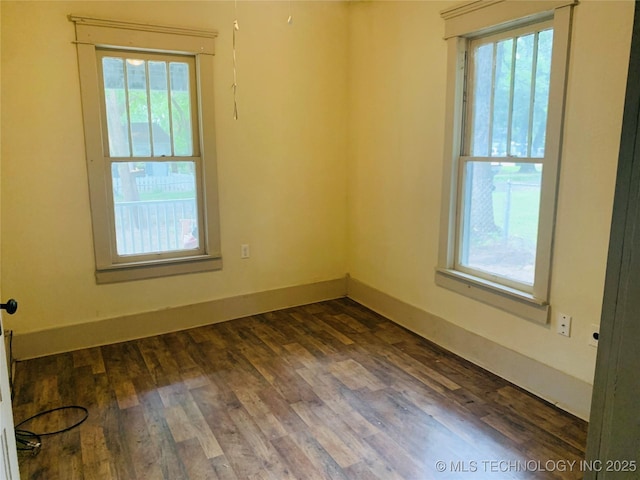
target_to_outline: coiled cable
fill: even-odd
[[[30,452],[34,455],[38,454],[42,446],[42,437],[55,435],[67,432],[77,427],[87,420],[88,416],[88,409],[82,406],[72,405],[70,406],[64,406],[51,409],[40,412],[15,425],[15,430],[16,446],[18,451],[25,451]],[[19,428],[23,425],[35,419],[63,410],[79,410],[84,413],[81,419],[69,426],[55,431],[47,432],[34,432]]]

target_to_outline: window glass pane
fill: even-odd
[[[460,262],[463,266],[533,286],[534,281],[542,164],[470,162],[466,163],[462,216],[463,220],[462,235],[460,242]]]
[[[112,164],[112,178],[117,251],[118,255],[133,255],[195,249],[199,248],[198,220],[195,166],[194,162],[120,162]]]
[[[153,140],[152,144],[153,148],[153,156],[171,156],[171,151],[169,103],[167,68],[166,62],[148,61],[152,129]]]
[[[498,42],[496,46],[496,57],[494,91],[493,119],[492,124],[492,146],[491,156],[498,156],[505,157],[507,154],[507,147],[509,131],[509,121],[512,79],[513,39],[508,39],[503,41]]]
[[[528,147],[529,121],[531,101],[531,89],[533,65],[533,54],[534,34],[531,34],[517,38],[516,45],[515,72],[513,98],[512,125],[512,132],[510,150],[510,154],[514,156],[524,157],[528,157]]]
[[[473,123],[472,150],[474,156],[489,156],[489,132],[491,113],[491,101],[493,58],[494,44],[485,44],[476,49],[474,68],[475,69],[474,88]]]
[[[129,138],[129,125],[126,104],[126,98],[124,86],[124,61],[120,58],[104,57],[102,60],[104,88],[109,147],[110,156],[115,157],[126,157],[130,156]]]
[[[552,28],[546,30],[489,42],[480,39],[471,49],[473,66],[472,93],[470,100],[470,110],[472,114],[469,136],[471,146],[467,153],[472,156],[514,157],[544,157],[544,152],[553,34]]]
[[[128,58],[126,61],[127,85],[132,145],[132,156],[151,156],[147,86],[146,63],[142,60]]]
[[[102,58],[110,157],[139,157],[190,156],[194,155],[193,140],[193,118],[191,90],[193,72],[188,61],[167,61],[141,58],[125,53],[118,57],[119,51]]]
[[[550,76],[553,38],[553,30],[546,30],[539,33],[538,38],[537,65],[535,83],[534,106],[532,132],[532,142],[531,157],[540,158],[544,156],[546,135],[547,116],[548,108]]]
[[[189,75],[189,64],[181,62],[170,62],[171,101],[171,117],[173,128],[173,148],[176,156],[191,156],[193,153],[192,138],[190,86]]]

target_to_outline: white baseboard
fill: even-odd
[[[170,308],[73,325],[14,335],[13,348],[15,358],[21,360],[27,359],[152,336],[225,321],[280,309],[342,297],[346,296],[346,278],[343,278],[243,295],[196,304]]]
[[[406,303],[348,276],[347,283],[347,296],[355,301],[388,318],[398,324],[473,363],[556,405],[560,408],[585,420],[589,419],[592,385],[521,354],[462,328],[412,305]]]

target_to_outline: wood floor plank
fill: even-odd
[[[153,374],[158,385],[171,385],[181,381],[180,373],[180,369],[172,353],[162,337],[153,337],[139,340],[140,353],[146,366]]]
[[[537,424],[546,431],[556,436],[575,448],[580,449],[586,444],[586,432],[583,427],[583,422],[578,421],[574,418],[560,415],[548,415],[548,404],[530,395],[523,395],[521,390],[516,388],[511,385],[508,385],[497,390],[496,394],[490,394],[492,399],[501,405],[507,406],[509,410],[516,413],[525,411],[528,412],[527,418],[533,423]]]
[[[229,416],[243,438],[249,448],[257,458],[259,458],[263,466],[257,474],[267,472],[270,478],[286,480],[291,480],[295,478],[291,473],[269,440],[265,438],[246,410],[243,408],[229,410]],[[268,466],[268,468],[263,467]]]
[[[354,343],[354,340],[349,337],[350,336],[344,334],[333,327],[322,319],[326,315],[320,315],[322,316],[316,317],[316,321],[322,330],[326,331],[330,335],[344,345],[350,345]]]
[[[252,331],[261,342],[269,348],[274,355],[279,355],[283,353],[283,346],[291,339],[289,339],[279,331],[271,327],[268,322],[262,315],[257,318],[256,324],[253,326]]]
[[[306,429],[306,425],[293,409],[289,403],[273,388],[266,388],[261,390],[258,394],[259,397],[269,409],[269,410],[288,433],[298,432]]]
[[[385,384],[380,381],[375,375],[370,372],[359,363],[352,359],[336,362],[329,367],[329,371],[341,382],[349,389],[356,390],[363,388],[367,388],[373,391],[385,388]]]
[[[284,344],[285,353],[284,351],[281,358],[285,359],[295,369],[307,367],[309,368],[313,368],[317,365],[318,361],[317,357],[311,354],[307,349],[297,342]]]
[[[145,395],[141,407],[143,410],[146,427],[149,434],[149,448],[156,452],[158,457],[158,464],[161,474],[160,478],[168,479],[179,478],[188,478],[183,464],[178,453],[178,449],[176,444],[172,437],[168,424],[164,415],[164,408],[161,399],[157,393],[153,392]],[[133,448],[134,453],[144,449],[147,445],[139,445]],[[132,454],[134,461],[135,463],[135,458]]]
[[[243,477],[238,477],[235,472],[231,466],[229,461],[226,456],[220,456],[211,460],[211,464],[216,475],[219,480],[237,480]]]
[[[314,406],[306,402],[299,402],[292,405],[292,407],[308,427],[308,429],[324,449],[335,461],[340,467],[344,468],[357,463],[361,460],[351,445],[347,444],[347,440],[340,433],[345,433],[339,431],[336,424],[328,418],[320,418],[314,411]],[[319,403],[316,407],[320,407]]]
[[[79,427],[43,440],[40,455],[20,454],[22,478],[54,480],[125,479],[181,480],[202,479],[319,479],[442,480],[463,478],[461,469],[475,461],[477,478],[578,480],[581,471],[549,472],[510,469],[493,473],[483,469],[482,461],[579,461],[584,454],[587,427],[586,423],[414,334],[349,299],[343,298],[195,328],[190,330],[17,363],[14,391],[14,414],[18,421],[57,406],[79,404],[86,407],[90,417]],[[60,414],[44,416],[27,424],[36,430],[62,430],[71,419]],[[437,468],[439,460],[446,463],[444,472]]]
[[[308,458],[300,447],[292,440],[290,436],[286,435],[271,440],[271,443],[284,461],[289,467],[294,478],[301,480],[325,480],[331,478],[323,472],[316,469],[312,461]]]
[[[349,478],[335,460],[322,446],[311,432],[307,430],[301,430],[290,435],[290,437],[315,467],[312,474],[321,476],[321,478],[327,477],[333,480],[345,480]]]
[[[380,431],[366,419],[356,410],[352,408],[342,394],[343,387],[334,376],[322,370],[314,369],[302,369],[297,372],[301,376],[312,386],[314,391],[321,400],[326,405],[344,420],[347,425],[362,438],[377,434]]]
[[[39,404],[44,405],[52,405],[60,403],[60,397],[58,387],[58,380],[56,376],[48,376],[41,379],[38,383],[34,392],[34,401]]]
[[[467,454],[474,451],[474,447],[464,441],[430,416],[419,414],[411,403],[404,400],[394,393],[393,389],[372,392],[364,390],[345,392],[354,408],[358,410],[372,423],[388,436],[409,455],[428,469],[440,460],[457,461],[463,461]]]
[[[284,425],[280,422],[266,404],[260,397],[257,391],[250,389],[241,389],[235,391],[237,397],[246,410],[251,416],[253,420],[266,438],[273,440],[280,437],[287,435],[287,430]]]
[[[110,455],[105,438],[103,428],[96,426],[86,425],[81,430],[82,459],[85,473],[84,477],[86,480],[101,479],[107,480],[113,478],[111,468]]]
[[[423,476],[423,467],[410,456],[398,445],[390,438],[381,431],[376,434],[366,437],[365,440],[376,452],[384,463],[390,466],[401,478],[410,479],[417,479]]]
[[[224,454],[215,436],[199,410],[191,400],[182,404],[165,409],[164,413],[167,418],[167,422],[174,438],[178,442],[194,439],[198,441],[207,459],[212,459]]]
[[[177,443],[177,449],[189,479],[194,480],[216,480],[219,478],[215,471],[214,467],[203,451],[197,439],[191,438]]]
[[[395,480],[401,478],[392,467],[383,463],[374,449],[364,442],[358,434],[349,428],[347,421],[322,402],[308,404],[301,402],[293,406],[317,438],[319,442],[341,467],[346,468],[350,467],[361,462],[365,465],[367,469],[389,480]],[[334,432],[340,432],[339,437]]]
[[[86,425],[79,427],[82,432],[91,425],[95,428],[102,428],[104,440],[106,447],[111,468],[111,474],[113,478],[121,479],[136,479],[137,477],[133,463],[132,456],[132,452],[127,447],[125,440],[124,429],[127,427],[121,422],[120,411],[115,401],[104,409],[100,416],[100,425],[93,426],[92,418],[89,418]],[[91,444],[86,445],[82,444],[83,457],[85,454],[85,450],[91,450]],[[46,443],[42,451],[48,453],[47,445]],[[85,465],[85,471],[92,471]]]
[[[432,389],[437,390],[444,388],[450,390],[458,390],[460,385],[433,369],[428,365],[421,362],[415,359],[409,355],[401,351],[393,349],[388,349],[380,353],[389,362],[423,383],[429,385]]]
[[[143,479],[153,479],[162,478],[162,471],[161,458],[152,441],[151,433],[146,422],[143,409],[138,406],[122,411],[121,416],[122,421],[126,428],[122,428],[125,448],[132,453],[131,458],[136,474],[136,478]]]
[[[382,476],[379,476],[373,473],[364,462],[359,462],[359,463],[352,465],[345,469],[345,471],[349,476],[351,478],[355,478],[365,480],[382,480],[386,477]]]
[[[105,368],[101,348],[95,347],[72,352],[74,367],[89,366],[91,367],[93,374],[105,373]]]
[[[511,458],[516,445],[480,419],[470,414],[468,410],[444,396],[432,391],[427,388],[414,385],[408,388],[400,382],[393,387],[400,394],[448,430],[469,444],[473,446],[478,458],[470,456],[466,460],[498,458]]]
[[[220,445],[230,466],[239,478],[246,478],[262,469],[262,460],[256,456],[230,416],[231,410],[243,408],[235,396],[231,394],[225,396],[213,393],[204,387],[192,391],[195,401]]]

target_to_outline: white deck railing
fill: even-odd
[[[172,251],[194,248],[198,248],[197,217],[197,211],[195,199],[184,199],[182,200],[164,200],[121,202],[115,202],[115,220],[118,255],[125,255]]]

